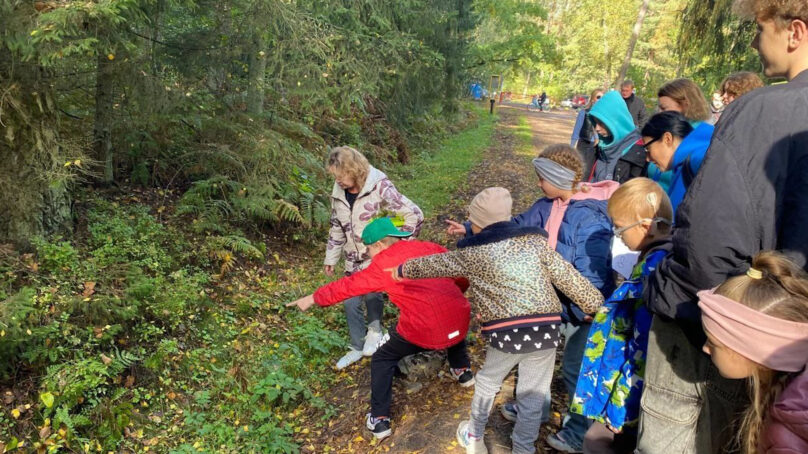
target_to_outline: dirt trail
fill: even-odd
[[[455,431],[459,422],[468,418],[473,388],[462,388],[447,376],[447,368],[437,376],[412,382],[404,379],[397,379],[394,384],[394,397],[392,415],[393,435],[378,444],[364,427],[364,416],[368,410],[370,391],[370,377],[369,358],[341,373],[345,386],[338,388],[328,400],[338,409],[337,414],[318,435],[315,443],[303,447],[303,452],[376,453],[464,453],[455,440]],[[421,237],[449,246],[457,238],[448,238],[444,231],[445,219],[463,220],[467,204],[476,193],[488,186],[504,186],[512,192],[515,213],[525,210],[535,201],[539,193],[535,174],[530,162],[539,150],[552,143],[568,142],[575,117],[569,112],[526,112],[522,106],[499,106],[500,118],[491,143],[481,162],[471,170],[466,186],[458,189],[448,206],[442,208],[440,214],[426,221]],[[499,414],[499,405],[514,394],[512,376],[503,386],[488,424],[485,439],[491,454],[510,453],[510,434],[513,425]],[[520,116],[526,116],[533,133],[531,150],[519,150],[513,131],[518,124]],[[478,369],[484,360],[484,341],[478,334],[469,344],[473,369]],[[563,389],[557,364],[553,387],[553,412],[563,411],[565,404],[557,399]],[[559,420],[557,413],[543,428],[537,447],[539,452],[556,452],[545,447],[542,441],[548,432],[558,430]]]

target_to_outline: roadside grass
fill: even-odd
[[[435,151],[423,154],[411,164],[395,166],[389,169],[391,178],[400,192],[415,202],[423,210],[425,218],[431,217],[436,209],[448,203],[452,195],[466,180],[468,172],[481,158],[485,150],[489,147],[498,116],[492,115],[480,104],[468,102],[467,106],[477,117],[477,124],[444,140]],[[529,135],[531,128],[525,122]]]

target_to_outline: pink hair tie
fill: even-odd
[[[765,314],[726,297],[715,293],[715,289],[698,292],[699,306],[702,311],[702,321],[705,331],[732,350],[749,359],[770,369],[787,372],[797,372],[803,370],[808,362],[808,323],[802,323],[785,320]]]

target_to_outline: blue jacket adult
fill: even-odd
[[[699,170],[712,137],[714,126],[706,122],[702,122],[682,140],[675,152],[672,161],[671,170],[672,176],[670,185],[667,191],[675,213],[676,209],[683,199],[688,187]]]
[[[674,173],[673,168],[663,172],[653,163],[649,163],[647,169],[648,177],[656,181],[670,196],[674,177]],[[701,125],[707,122],[699,121],[688,121],[695,130],[697,128]],[[693,168],[693,176],[699,170],[701,158],[699,160],[699,165]],[[712,135],[712,130],[711,130],[704,149],[706,152],[706,147],[709,146],[709,141]],[[674,211],[676,207],[677,202],[674,206]],[[702,153],[702,159],[703,157],[703,151]]]
[[[595,192],[592,198],[586,198],[570,200],[558,231],[556,251],[601,292],[607,298],[615,288],[614,276],[611,266],[611,251],[612,225],[607,210],[608,196],[600,198]],[[554,200],[547,198],[537,200],[527,211],[514,217],[513,221],[518,224],[529,226],[537,226],[546,230]],[[577,324],[584,320],[585,314],[573,303],[560,294],[563,308],[562,319]],[[614,187],[609,189],[610,193],[618,186],[611,182]]]

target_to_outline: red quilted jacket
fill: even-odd
[[[386,292],[390,299],[401,311],[396,331],[407,341],[426,349],[442,349],[453,345],[465,338],[469,326],[470,306],[460,289],[467,289],[468,283],[465,279],[454,280],[446,278],[394,281],[389,273],[383,270],[395,267],[409,259],[446,252],[445,248],[434,243],[414,240],[410,241],[399,241],[375,256],[367,268],[319,288],[314,294],[314,301],[321,306],[333,305],[348,298],[373,292]]]

